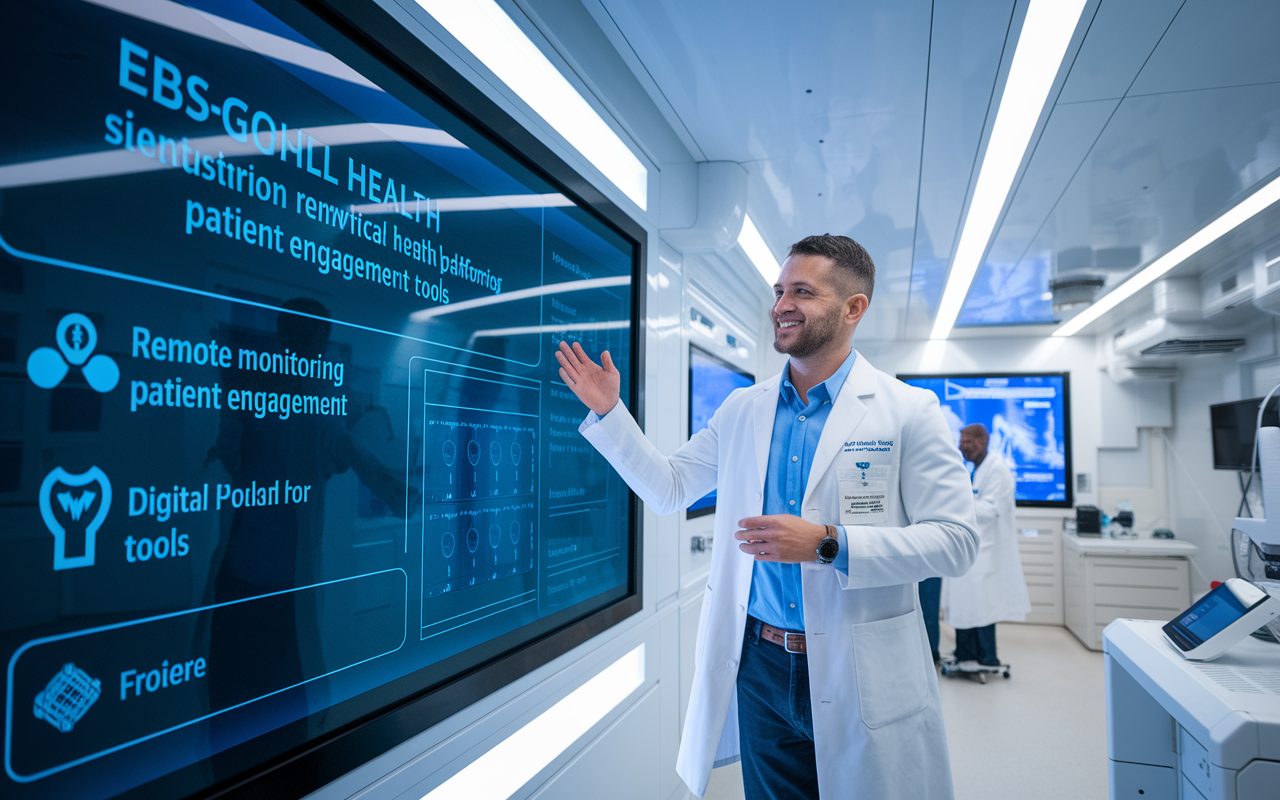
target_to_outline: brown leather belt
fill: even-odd
[[[783,647],[787,652],[795,654],[806,654],[806,642],[804,633],[789,631],[761,622],[760,637]]]

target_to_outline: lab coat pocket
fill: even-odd
[[[875,729],[917,714],[927,707],[929,696],[928,674],[925,668],[929,659],[924,651],[916,620],[917,612],[913,611],[897,617],[852,625],[852,642],[859,703],[863,722],[869,728]]]

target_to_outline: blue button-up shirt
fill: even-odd
[[[799,516],[814,454],[834,401],[848,376],[856,358],[856,350],[851,353],[831,377],[809,390],[807,404],[802,400],[789,378],[789,364],[783,375],[772,434],[764,493],[763,514],[793,514]],[[748,611],[754,617],[775,626],[796,631],[804,631],[801,573],[801,565],[756,561],[754,567]],[[843,546],[833,566],[847,573],[848,555]]]

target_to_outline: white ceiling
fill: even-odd
[[[868,247],[879,267],[875,305],[861,332],[874,336],[926,336],[936,308],[983,144],[1027,0],[808,0],[784,4],[758,0],[579,0],[610,26],[613,44],[694,159],[742,162],[751,176],[748,211],[775,253],[809,233],[849,234]],[[1263,0],[1097,0],[1088,5],[1053,102],[961,317],[961,323],[1007,324],[1052,314],[1043,296],[1054,273],[1086,268],[1109,275],[1109,287],[1191,234],[1280,168],[1280,1]],[[1248,248],[1276,232],[1264,227],[1236,243]]]

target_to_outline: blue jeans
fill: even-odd
[[[737,694],[743,782],[746,800],[807,800],[818,797],[818,789],[811,706],[806,655],[787,652],[783,647],[760,637],[760,622],[748,616],[737,680]]]
[[[921,581],[918,585],[920,604],[932,656],[935,663],[940,660],[939,645],[939,617],[940,597],[942,580],[939,576]]]
[[[965,629],[956,629],[955,634],[956,644],[955,657],[956,661],[976,661],[985,666],[1000,666],[996,651],[996,628],[995,623],[984,627]]]

